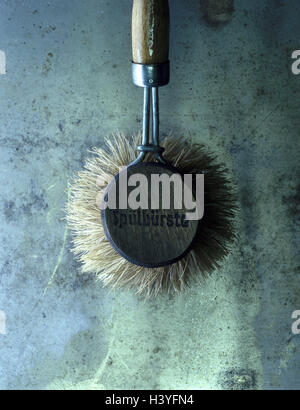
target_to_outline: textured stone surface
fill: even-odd
[[[148,303],[129,293],[102,289],[90,276],[80,274],[80,267],[69,252],[69,238],[62,218],[68,180],[75,171],[81,168],[88,149],[103,142],[104,137],[114,131],[137,132],[141,125],[142,91],[131,84],[130,2],[123,0],[106,1],[102,0],[4,1],[0,5],[0,49],[6,53],[6,74],[0,76],[0,175],[1,187],[0,308],[6,315],[6,334],[0,334],[0,388],[73,388],[170,388],[223,389],[300,388],[300,336],[291,334],[292,312],[300,308],[299,281],[300,270],[299,229],[300,77],[291,73],[291,52],[299,48],[299,2],[241,0],[236,3],[232,17],[226,24],[211,27],[204,18],[199,0],[171,0],[171,84],[161,90],[161,133],[182,133],[207,144],[227,165],[236,184],[241,208],[238,219],[239,239],[221,270],[177,297],[165,296]]]

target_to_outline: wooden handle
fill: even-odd
[[[132,23],[132,46],[133,62],[137,64],[155,64],[166,63],[169,58],[169,5],[168,0],[133,0]]]

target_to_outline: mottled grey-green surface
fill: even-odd
[[[187,389],[298,389],[300,385],[300,336],[292,333],[292,312],[300,308],[299,281],[300,270],[299,235],[300,76],[291,72],[291,52],[300,48],[299,1],[237,1],[232,19],[225,24],[212,26],[203,19],[199,0],[171,0],[171,84],[161,90],[161,129],[163,134],[169,133],[190,135],[194,141],[203,142],[226,163],[237,188],[240,210],[237,220],[238,240],[220,270],[179,296],[166,296],[147,302],[129,292],[104,290],[92,277],[80,274],[80,267],[69,251],[70,242],[63,217],[67,183],[74,171],[81,169],[88,150],[102,144],[105,136],[118,130],[131,134],[141,128],[141,90],[131,84],[130,16],[131,2],[124,0],[67,0],[37,1],[2,0],[0,4],[0,49],[6,53],[7,73],[0,76],[1,238],[0,309],[6,314],[6,334],[0,334],[0,387],[10,389],[86,388],[95,389]]]

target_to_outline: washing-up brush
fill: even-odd
[[[167,137],[160,145],[159,138],[159,119],[158,88],[169,83],[169,9],[168,0],[133,0],[132,35],[133,58],[132,71],[134,84],[144,88],[143,123],[143,133],[129,139],[120,133],[106,139],[106,148],[93,148],[93,156],[87,159],[84,170],[77,174],[69,186],[69,197],[66,207],[67,221],[73,236],[73,251],[81,261],[83,272],[93,273],[106,285],[125,286],[148,296],[157,294],[163,291],[181,291],[196,278],[206,275],[214,270],[228,253],[230,244],[234,238],[233,220],[236,206],[231,184],[225,167],[217,163],[215,157],[200,144],[195,144],[181,137]],[[192,213],[190,203],[196,208]]]

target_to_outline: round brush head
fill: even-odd
[[[164,159],[183,174],[197,174],[204,173],[204,215],[194,236],[192,245],[187,254],[175,262],[169,265],[156,267],[138,266],[122,256],[111,243],[107,237],[107,233],[100,216],[100,209],[108,184],[112,182],[122,167],[128,166],[137,156],[136,147],[140,141],[140,135],[127,140],[123,135],[119,134],[105,140],[106,148],[94,148],[91,157],[87,160],[83,171],[79,172],[69,184],[69,194],[66,209],[66,217],[68,225],[72,233],[72,250],[81,263],[83,272],[94,274],[106,285],[131,288],[138,294],[143,294],[148,297],[163,292],[181,291],[196,279],[205,276],[220,266],[220,263],[228,253],[230,245],[235,237],[233,223],[236,207],[235,195],[228,177],[228,170],[221,164],[217,163],[215,157],[208,153],[204,146],[200,144],[194,144],[183,138],[166,137],[161,145],[165,148]],[[146,161],[153,161],[152,154],[148,154]]]

